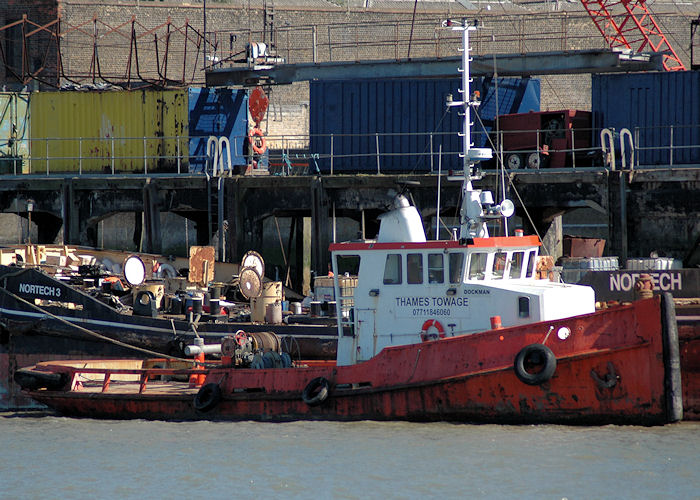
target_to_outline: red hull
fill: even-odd
[[[193,399],[196,389],[166,392],[159,390],[155,384],[141,393],[127,394],[111,387],[107,392],[33,391],[31,396],[66,415],[106,418],[268,420],[326,419],[335,420],[436,420],[529,423],[539,422],[584,424],[627,423],[648,425],[665,423],[679,419],[680,378],[677,362],[668,362],[669,350],[673,351],[673,334],[662,325],[671,323],[658,298],[575,318],[492,331],[419,344],[387,348],[371,360],[354,366],[251,370],[218,368],[207,371],[206,383],[218,383],[222,395],[213,408],[205,412],[196,410]],[[522,348],[533,343],[546,344],[556,356],[556,370],[550,379],[538,385],[526,385],[515,375],[514,359]],[[313,407],[303,401],[301,396],[308,382],[317,377],[325,377],[330,383],[329,397],[322,403]],[[567,340],[560,340],[555,333],[564,325],[573,332]],[[55,367],[55,371],[65,371],[71,376],[78,370]]]
[[[700,315],[695,315],[691,317],[685,317],[679,316],[678,321],[678,329],[680,349],[680,361],[683,392],[684,420],[700,420]]]

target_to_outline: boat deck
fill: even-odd
[[[190,387],[189,382],[169,380],[150,380],[144,387],[139,381],[112,381],[106,390],[103,390],[103,381],[88,380],[90,381],[81,381],[72,392],[98,394],[98,393],[115,394],[125,394],[170,395],[175,395],[179,396],[188,395],[195,396],[199,390],[201,386]]]

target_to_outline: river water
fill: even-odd
[[[181,423],[138,421],[103,421],[57,417],[39,413],[0,413],[0,498],[69,498],[74,499],[121,498],[456,498],[579,499],[700,498],[700,423],[685,423],[652,428],[626,426],[584,427],[475,425],[436,423],[353,422],[235,423],[209,422]]]

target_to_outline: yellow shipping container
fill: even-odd
[[[31,173],[86,172],[98,173],[141,172],[175,172],[188,170],[188,99],[186,90],[159,91],[137,90],[138,91],[42,92],[33,93],[31,99]]]

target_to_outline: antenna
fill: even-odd
[[[470,60],[469,31],[476,31],[478,24],[478,20],[473,20],[470,24],[466,19],[456,22],[449,19],[442,22],[442,26],[450,28],[454,31],[462,31],[463,36],[462,67],[460,71],[462,75],[462,83],[460,91],[463,100],[457,101],[453,100],[452,95],[448,96],[447,107],[461,107],[464,115],[462,136],[463,148],[463,163],[465,179],[469,182],[474,179],[482,177],[472,171],[473,166],[480,161],[492,158],[492,150],[488,148],[474,148],[471,139],[471,108],[477,108],[480,104],[480,92],[470,92],[470,84],[472,80],[470,74]]]
[[[462,64],[462,87],[460,91],[462,97],[462,101],[455,101],[449,95],[447,101],[447,107],[461,107],[463,112],[463,158],[464,172],[462,204],[460,211],[460,240],[465,240],[469,238],[484,238],[489,236],[486,221],[511,216],[514,212],[514,204],[508,200],[504,200],[500,205],[494,205],[491,192],[474,189],[471,181],[481,179],[481,172],[476,166],[479,162],[492,158],[492,150],[488,148],[474,148],[471,139],[471,110],[480,107],[480,92],[470,92],[471,77],[469,64],[470,60],[469,32],[477,30],[478,20],[474,20],[470,23],[463,19],[460,24],[449,20],[443,22],[443,26],[448,27],[455,31],[461,31],[463,39]]]

